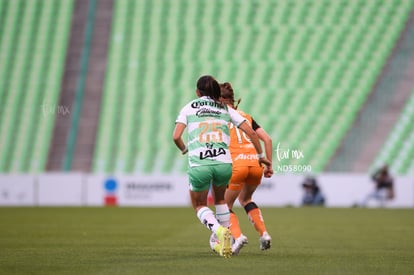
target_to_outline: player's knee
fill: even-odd
[[[246,199],[238,198],[239,202],[242,207],[244,207],[251,202],[251,199]]]
[[[247,195],[243,193],[239,195],[238,199],[241,206],[244,207],[250,203],[251,201],[252,203],[252,198],[251,196],[247,196]]]

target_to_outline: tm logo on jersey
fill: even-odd
[[[203,152],[200,152],[200,159],[203,160],[203,159],[217,157],[221,155],[225,155],[226,153],[227,152],[223,149],[225,148],[217,148],[219,149],[213,148],[213,143],[206,143],[207,150]]]

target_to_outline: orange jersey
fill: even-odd
[[[260,166],[258,162],[258,156],[253,144],[251,142],[250,138],[244,132],[233,125],[230,125],[230,144],[229,148],[230,150],[233,163],[233,166]],[[244,111],[237,110],[238,113],[245,118],[247,123],[251,126],[254,124],[259,127],[253,120],[251,116],[243,112]]]

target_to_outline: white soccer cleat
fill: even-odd
[[[248,240],[246,236],[242,235],[238,238],[237,238],[232,246],[232,251],[233,255],[238,255],[240,251],[244,246],[244,245],[248,244]]]
[[[260,248],[261,250],[265,250],[270,249],[271,245],[271,236],[266,232],[264,232],[262,236],[261,236],[259,240],[260,240]]]

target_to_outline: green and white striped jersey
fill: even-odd
[[[228,148],[230,141],[229,123],[231,122],[237,127],[246,120],[233,109],[223,104],[216,102],[209,97],[204,96],[190,102],[182,108],[176,120],[176,123],[182,123],[187,126],[188,136],[188,149],[189,167],[205,165],[212,165],[226,163],[232,163],[231,155]]]

